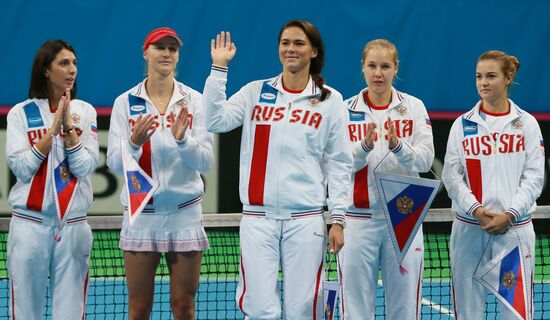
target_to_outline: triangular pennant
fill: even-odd
[[[479,266],[474,274],[474,279],[478,281],[494,294],[499,300],[511,310],[518,319],[527,320],[531,320],[530,305],[527,300],[527,290],[523,256],[520,244],[514,241],[510,241],[501,252],[494,256],[492,260],[485,264]]]
[[[390,236],[396,253],[399,264],[401,264],[417,232],[420,227],[437,192],[441,183],[439,180],[435,180],[383,172],[374,172],[381,205],[385,214],[390,232]]]
[[[73,200],[78,183],[78,178],[71,173],[68,164],[68,158],[66,155],[64,147],[64,142],[58,137],[53,137],[52,144],[52,150],[50,153],[49,162],[49,167],[51,171],[50,175],[52,179],[53,188],[57,214],[59,222],[59,230],[63,226],[67,218]]]
[[[324,301],[324,312],[325,320],[334,320],[334,313],[338,295],[339,290],[339,286],[340,286],[338,281],[323,281]]]
[[[136,219],[141,213],[143,209],[160,185],[155,181],[141,168],[137,162],[129,153],[127,149],[127,145],[128,141],[121,141],[121,150],[123,161],[125,184],[130,225],[132,225]]]

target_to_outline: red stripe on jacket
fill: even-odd
[[[254,145],[253,149],[250,173],[248,192],[249,201],[250,205],[255,205],[264,206],[264,199],[265,179],[269,145],[270,130],[272,126],[268,125],[262,125],[258,124],[255,128]]]
[[[354,204],[356,208],[370,208],[368,189],[368,165],[355,173],[354,187],[353,198]]]
[[[481,161],[478,159],[466,159],[466,164],[470,188],[473,194],[476,198],[479,203],[482,203],[482,182]]]
[[[151,146],[151,142],[150,140],[148,141],[142,145],[142,154],[139,160],[139,164],[142,169],[151,177],[153,177],[152,168],[152,163]],[[151,197],[148,203],[150,205],[154,204],[153,203],[153,197]]]
[[[44,197],[46,181],[47,177],[48,158],[46,158],[41,164],[39,168],[35,174],[32,180],[26,205],[27,209],[37,211],[42,211],[42,206]]]

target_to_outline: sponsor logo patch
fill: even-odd
[[[139,112],[144,110],[145,108],[145,106],[143,105],[135,105],[130,107],[130,110],[134,112]]]

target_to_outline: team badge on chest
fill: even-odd
[[[177,108],[178,110],[182,108],[183,107],[187,107],[188,105],[188,101],[185,99],[180,99],[180,100],[176,102]]]
[[[512,122],[512,127],[515,129],[519,130],[523,129],[523,124],[521,120],[519,119],[517,119]]]
[[[396,109],[396,110],[399,115],[404,116],[407,112],[407,107],[403,105],[399,105]]]
[[[72,113],[71,117],[72,117],[73,122],[75,125],[79,124],[80,120],[81,119],[79,114],[75,113]]]
[[[320,100],[318,99],[320,98],[314,97],[310,99],[310,102],[311,106],[316,107],[318,104],[319,106]]]

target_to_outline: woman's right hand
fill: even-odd
[[[232,60],[236,53],[237,48],[236,48],[235,44],[231,42],[231,37],[229,32],[223,31],[217,34],[216,38],[211,40],[211,53],[213,64],[219,66],[223,67],[227,67],[230,60]]]
[[[54,116],[52,124],[50,128],[50,133],[53,135],[51,136],[55,136],[59,135],[62,129],[63,119],[64,121],[65,110],[66,100],[69,99],[65,96],[62,96],[59,102],[59,104],[54,114]]]
[[[154,126],[154,118],[152,114],[148,114],[144,117],[140,114],[135,123],[132,129],[132,134],[130,138],[131,142],[136,146],[140,147],[149,140],[154,133],[156,129]]]
[[[365,144],[368,148],[372,149],[374,148],[374,144],[377,139],[377,135],[376,130],[377,126],[376,123],[372,122],[367,124],[367,130],[364,138]]]
[[[491,222],[492,218],[492,217],[486,214],[487,210],[482,207],[478,207],[473,213],[473,215],[479,223],[482,228],[484,228],[487,224]]]

